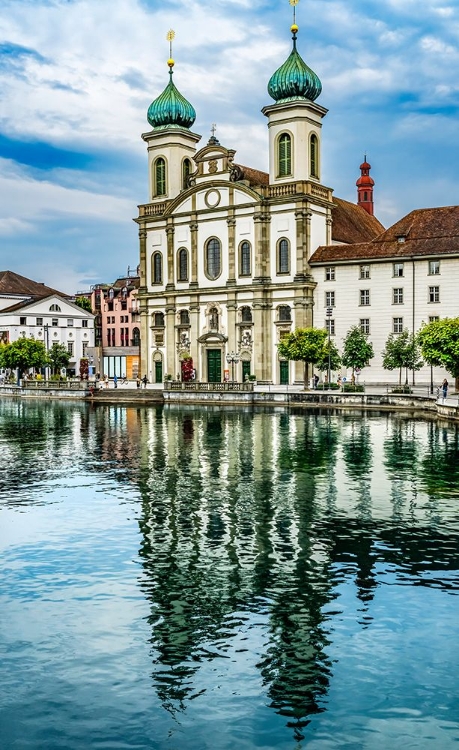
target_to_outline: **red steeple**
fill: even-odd
[[[375,183],[370,174],[371,165],[367,162],[365,154],[364,161],[360,166],[361,175],[356,183],[358,191],[358,205],[365,209],[370,215],[374,216],[373,188]]]

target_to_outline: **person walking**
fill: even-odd
[[[141,383],[140,377],[137,377],[136,382],[137,388],[140,389]]]
[[[118,379],[116,374],[115,373],[113,380],[114,384],[114,385],[115,390],[117,387]]]
[[[447,398],[448,388],[448,382],[446,378],[443,380],[442,387],[442,391],[443,401]]]
[[[148,380],[146,375],[144,375],[144,377],[142,379],[143,385],[145,389],[147,386],[147,384]]]

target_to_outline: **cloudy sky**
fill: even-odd
[[[260,109],[271,101],[265,89],[270,76],[290,53],[291,8],[286,0],[0,0],[0,270],[10,269],[68,292],[86,289],[93,283],[112,280],[138,263],[137,227],[132,221],[139,204],[147,201],[146,150],[140,134],[148,130],[146,108],[167,84],[168,28],[174,28],[175,84],[197,109],[197,120],[193,128],[207,142],[211,124],[216,121],[221,144],[237,150],[237,162],[267,170],[267,126]],[[323,128],[323,180],[340,197],[355,200],[355,182],[366,151],[376,183],[376,214],[387,226],[415,207],[459,204],[459,0],[301,0],[298,11],[300,54],[322,79],[323,91],[318,103],[330,109]]]

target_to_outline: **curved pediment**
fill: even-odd
[[[174,214],[179,212],[182,205],[182,211],[187,212],[192,211],[190,199],[195,195],[197,196],[201,195],[202,199],[199,203],[202,204],[202,208],[220,210],[230,207],[229,198],[229,191],[231,188],[234,192],[233,205],[252,202],[258,204],[264,201],[263,196],[249,186],[242,182],[238,182],[230,183],[225,180],[213,180],[215,181],[195,185],[184,191],[167,205],[163,215],[165,216]],[[188,201],[190,205],[186,206]]]

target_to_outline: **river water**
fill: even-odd
[[[4,400],[0,402],[0,743],[2,750],[324,750],[451,749],[459,746],[459,427],[395,415],[233,411],[208,408],[131,408]]]

